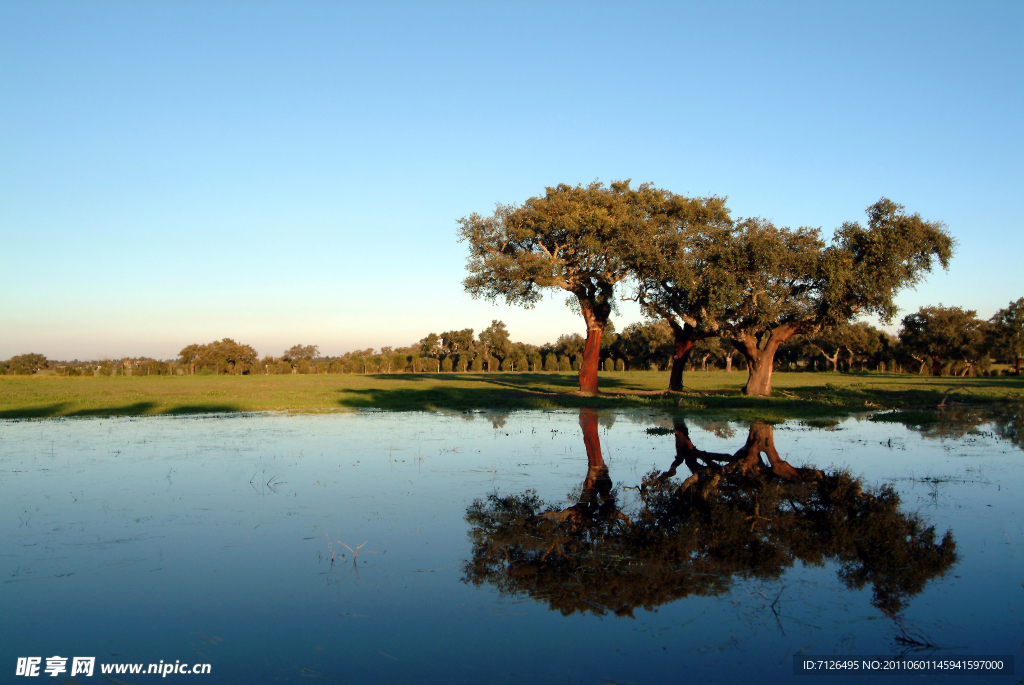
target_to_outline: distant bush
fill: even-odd
[[[7,373],[11,373],[19,375],[30,375],[36,373],[38,370],[47,368],[47,360],[45,356],[37,353],[31,353],[27,354],[19,355],[13,357],[6,362]]]

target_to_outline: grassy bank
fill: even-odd
[[[1024,398],[1024,380],[1017,378],[941,378],[888,374],[777,373],[772,398],[749,398],[738,394],[747,374],[716,372],[686,374],[684,393],[662,393],[668,378],[664,372],[602,373],[602,396],[586,397],[576,394],[576,374],[546,373],[338,375],[147,377],[0,377],[0,418],[68,417],[274,411],[323,412],[376,408],[389,410],[548,409],[588,406],[599,408],[652,408],[710,414],[727,412],[739,418],[772,419],[825,416],[894,408],[917,410],[933,407],[943,400],[972,403],[1019,402]]]

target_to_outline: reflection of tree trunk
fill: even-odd
[[[593,502],[600,495],[606,495],[612,490],[612,483],[602,455],[598,431],[599,427],[598,414],[594,409],[580,409],[579,422],[582,429],[588,462],[588,471],[583,486],[581,502]]]
[[[751,472],[764,468],[759,455],[764,452],[769,462],[768,470],[774,475],[788,480],[801,481],[810,481],[822,478],[822,472],[815,469],[796,468],[781,458],[774,444],[773,427],[769,424],[758,422],[751,422],[746,442],[735,454],[713,453],[703,451],[696,448],[691,441],[686,425],[681,419],[674,420],[676,457],[669,470],[659,476],[661,482],[675,476],[677,467],[684,462],[693,474],[680,487],[684,490],[701,479],[701,473],[716,473],[723,469]]]
[[[579,502],[559,512],[548,512],[538,515],[542,518],[563,521],[574,521],[578,523],[602,515],[629,522],[629,518],[617,510],[611,493],[613,485],[602,456],[598,431],[599,426],[597,412],[592,409],[584,408],[580,410],[579,421],[583,433],[588,462],[587,476],[584,481]]]
[[[755,466],[759,461],[759,454],[764,453],[768,459],[772,473],[785,479],[798,481],[811,480],[821,477],[821,472],[815,469],[795,468],[781,458],[774,444],[774,434],[772,425],[759,422],[751,422],[746,445],[735,455],[744,462],[744,468]]]
[[[675,438],[676,457],[668,470],[659,476],[659,481],[664,481],[675,476],[678,466],[684,463],[695,474],[715,462],[728,462],[732,455],[720,453],[710,453],[697,449],[691,441],[685,421],[679,418],[674,418],[673,423]],[[705,462],[702,467],[701,461]]]

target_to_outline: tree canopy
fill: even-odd
[[[597,372],[600,356],[600,342],[615,304],[614,296],[615,286],[630,275],[631,270],[623,255],[623,246],[631,234],[642,231],[647,217],[646,208],[665,193],[646,184],[632,190],[629,181],[618,181],[607,187],[597,182],[584,186],[559,185],[547,188],[544,195],[530,198],[519,206],[499,204],[492,216],[484,217],[475,213],[460,219],[460,241],[468,241],[470,250],[467,267],[470,274],[464,281],[464,288],[474,296],[531,308],[541,297],[545,288],[561,288],[575,296],[575,304],[587,325],[587,340],[580,372],[580,391],[598,392]]]
[[[940,377],[944,361],[962,360],[969,367],[977,363],[985,351],[985,333],[982,322],[977,319],[975,310],[965,310],[958,307],[945,307],[941,305],[932,307],[921,307],[918,312],[904,316],[899,337],[900,342],[914,357],[923,362],[926,358],[932,362],[932,375]]]
[[[681,390],[683,366],[692,347],[699,340],[718,335],[720,331],[720,317],[715,315],[735,300],[735,278],[721,263],[725,255],[720,248],[728,239],[734,226],[723,197],[693,198],[665,193],[653,197],[645,232],[633,232],[628,237],[625,258],[633,270],[637,280],[636,298],[646,315],[665,321],[672,330],[673,344],[670,390]]]
[[[884,198],[867,208],[868,224],[846,222],[836,231],[830,244],[825,243],[818,228],[779,228],[764,219],[747,219],[730,226],[724,208],[720,209],[715,221],[691,222],[683,229],[672,223],[650,224],[663,234],[650,241],[657,246],[670,245],[671,261],[646,260],[640,265],[643,283],[658,283],[646,289],[672,299],[674,314],[702,333],[716,332],[737,348],[746,359],[749,375],[744,394],[769,395],[775,353],[780,345],[796,334],[812,334],[824,327],[844,324],[863,314],[875,314],[888,323],[898,310],[893,299],[899,290],[918,284],[937,262],[946,269],[955,244],[940,222],[930,222],[904,212],[903,206]]]
[[[992,327],[992,334],[991,339],[998,354],[1006,356],[1014,362],[1016,372],[1020,375],[1021,362],[1024,357],[1024,296],[997,312],[991,319]]]
[[[311,361],[319,356],[319,347],[316,345],[308,345],[296,344],[284,352],[282,358],[288,361],[297,361],[302,360]]]
[[[192,375],[196,369],[211,368],[216,372],[222,372],[236,374],[248,374],[256,363],[258,354],[255,349],[248,345],[237,343],[229,337],[203,345],[193,344],[185,347],[179,353],[180,363],[190,368]]]
[[[42,369],[46,368],[47,364],[47,359],[44,355],[36,353],[28,353],[26,354],[18,355],[11,358],[6,362],[7,372],[16,375],[31,375]]]

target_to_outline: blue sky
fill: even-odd
[[[727,196],[734,216],[763,216],[779,225],[820,227],[828,234],[884,195],[948,226],[960,243],[951,268],[897,299],[905,313],[938,302],[975,309],[984,318],[1024,294],[1021,239],[1024,210],[1024,3],[923,3],[231,2],[6,2],[0,12],[0,359],[34,350],[53,358],[173,357],[185,344],[232,337],[273,355],[296,343],[318,344],[325,353],[414,342],[431,331],[486,326],[495,318],[505,321],[514,339],[539,343],[585,328],[557,293],[531,311],[473,300],[462,291],[466,246],[456,242],[456,219],[536,195],[549,185],[629,178],[685,194]],[[623,305],[618,327],[640,318],[635,308]]]

